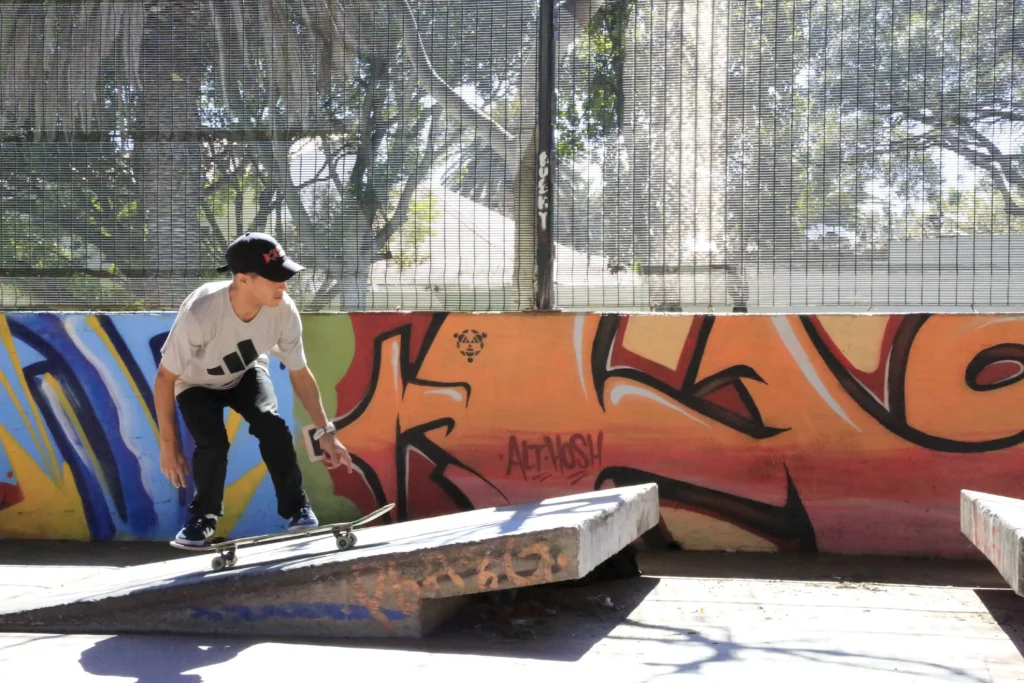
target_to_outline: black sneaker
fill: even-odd
[[[302,508],[294,515],[290,518],[288,530],[295,531],[312,528],[320,526],[318,520],[311,507],[307,505]]]
[[[217,522],[217,516],[210,514],[193,516],[183,527],[178,533],[175,539],[178,543],[184,545],[201,547],[207,544],[210,537],[214,535]]]

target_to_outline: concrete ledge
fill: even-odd
[[[1024,596],[1024,565],[1024,500],[966,490],[962,490],[960,516],[962,533],[988,558],[1017,595]]]
[[[602,490],[521,505],[485,509],[358,530],[360,545],[351,551],[337,552],[331,536],[240,549],[234,569],[211,573],[210,554],[183,554],[182,559],[116,569],[39,596],[13,600],[0,607],[0,630],[70,633],[170,633],[255,634],[286,637],[420,637],[442,624],[470,594],[581,578],[659,522],[659,504],[656,484]]]

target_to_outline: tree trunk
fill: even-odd
[[[632,142],[630,165],[634,198],[645,209],[649,204],[653,209],[648,215],[638,211],[634,221],[639,264],[648,274],[653,307],[675,309],[685,305],[723,303],[717,287],[712,289],[711,266],[717,262],[710,243],[724,243],[726,144],[724,108],[726,90],[728,5],[720,0],[645,0],[638,3],[632,22],[647,27],[643,33],[631,26],[627,35],[639,36],[627,53],[626,76],[626,140]],[[638,128],[636,121],[643,118],[650,122]]]
[[[147,228],[141,255],[133,252],[130,261],[143,271],[139,280],[134,281],[132,289],[154,307],[173,306],[203,279],[198,271],[220,263],[223,255],[205,253],[200,226],[200,212],[202,203],[204,155],[197,137],[200,123],[197,100],[201,77],[202,62],[190,38],[196,32],[194,9],[175,3],[154,7],[147,18],[140,56],[141,101],[138,111],[138,122],[133,132],[133,167],[139,186],[140,211]]]

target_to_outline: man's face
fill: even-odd
[[[276,282],[254,274],[242,274],[239,278],[245,292],[262,306],[275,307],[280,303],[287,288],[287,282]]]

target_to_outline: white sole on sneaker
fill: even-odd
[[[202,547],[208,544],[206,540],[198,541],[191,540],[185,539],[179,537],[175,537],[175,542],[181,545],[192,547]]]

